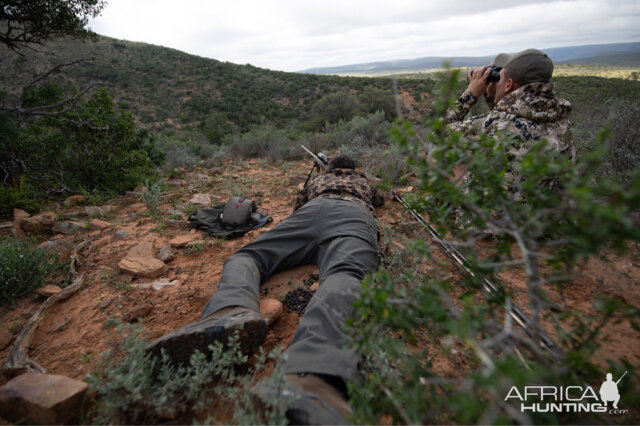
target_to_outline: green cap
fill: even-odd
[[[495,66],[502,68],[504,68],[507,63],[511,57],[512,56],[506,53],[501,53],[496,56],[496,57],[493,62]]]
[[[521,86],[531,83],[538,82],[542,82],[546,83],[550,81],[553,71],[553,64],[548,55],[543,52],[536,49],[528,49],[512,55],[504,67],[509,71],[509,76]]]

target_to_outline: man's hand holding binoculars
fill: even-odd
[[[484,94],[488,86],[494,81],[489,81],[490,75],[495,72],[495,68],[491,66],[482,66],[472,70],[467,71],[467,79],[469,82],[468,90],[470,91],[472,95],[478,98]]]

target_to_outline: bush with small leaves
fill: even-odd
[[[35,289],[45,284],[51,273],[56,269],[55,260],[51,258],[49,254],[46,250],[33,246],[29,243],[20,241],[13,238],[0,237],[0,304],[10,303],[16,298],[28,294]]]

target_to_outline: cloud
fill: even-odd
[[[236,0],[229,2],[215,2],[200,0],[184,0],[180,2],[164,0],[109,0],[101,17],[92,21],[91,26],[98,34],[161,45],[220,60],[290,71],[316,67],[431,56],[491,55],[501,51],[516,51],[530,47],[545,48],[581,44],[591,44],[640,40],[640,0],[582,0],[478,1],[352,0],[327,0],[320,2],[285,0],[276,1]]]

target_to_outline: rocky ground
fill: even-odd
[[[239,248],[276,225],[291,213],[298,187],[306,178],[310,165],[308,161],[292,162],[272,167],[252,159],[242,166],[227,163],[218,168],[179,171],[166,179],[157,213],[151,212],[141,199],[140,192],[133,192],[99,205],[88,205],[86,198],[74,197],[34,218],[18,212],[14,222],[0,224],[0,230],[23,238],[25,233],[40,240],[42,246],[67,258],[80,243],[87,242],[80,254],[78,273],[84,277],[84,286],[69,298],[51,306],[35,331],[28,350],[28,355],[50,373],[81,380],[98,366],[99,354],[109,349],[105,339],[105,323],[117,320],[133,322],[142,319],[148,340],[154,339],[198,319],[202,308],[215,289],[225,260]],[[611,294],[640,307],[640,252],[635,246],[631,253],[623,257],[607,254],[586,264],[575,282],[561,293],[553,293],[554,301],[582,309],[587,314],[594,314],[592,304],[599,292]],[[289,345],[304,306],[317,287],[317,267],[305,266],[273,276],[261,289],[262,298],[284,301],[285,309],[270,326],[265,349]],[[233,240],[218,240],[191,228],[187,218],[192,212],[207,205],[225,202],[231,195],[240,195],[255,200],[274,220],[267,225]],[[54,288],[41,295],[36,293],[0,310],[0,359],[5,360],[21,328],[49,295],[58,291]],[[610,343],[594,355],[597,359],[626,357],[634,366],[640,365],[640,334],[623,322],[608,326],[604,332]],[[399,231],[418,227],[399,204],[390,199],[377,211],[382,227]],[[515,290],[521,307],[526,307],[523,277],[518,271],[500,276],[504,283]],[[433,363],[439,374],[454,374],[458,366],[456,360],[443,357]],[[383,239],[386,252],[402,253],[403,244]]]

